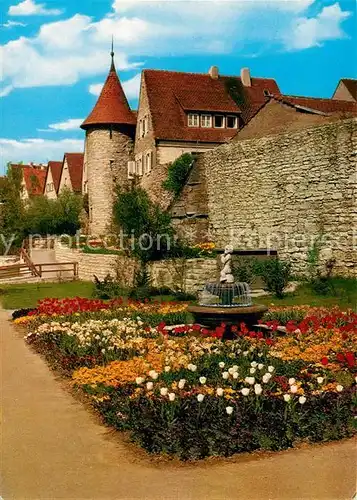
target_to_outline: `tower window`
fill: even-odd
[[[128,161],[128,179],[133,179],[135,175],[135,170],[136,164],[135,166],[135,161]]]
[[[228,128],[232,129],[237,128],[237,123],[238,121],[236,116],[228,115],[226,119],[226,124],[227,128]]]
[[[224,116],[222,115],[215,115],[214,118],[214,127],[217,128],[224,128]]]
[[[150,151],[146,153],[145,158],[145,173],[148,174],[151,172],[152,166],[152,155],[151,151]]]
[[[198,114],[190,113],[188,115],[188,126],[191,127],[199,127],[199,116]]]
[[[201,115],[201,126],[205,128],[208,128],[212,127],[212,116],[210,115]]]

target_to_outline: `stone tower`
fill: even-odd
[[[116,71],[114,61],[114,54],[112,50],[111,54],[112,60],[110,70],[100,95],[93,110],[80,127],[86,131],[83,178],[84,186],[84,192],[88,192],[89,214],[89,231],[91,235],[101,236],[106,233],[112,217],[113,197],[115,184],[123,185],[127,184],[127,165],[132,156],[134,145],[136,119],[130,108]]]

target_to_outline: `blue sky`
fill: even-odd
[[[2,0],[2,12],[0,34],[2,70],[0,86],[1,125],[0,132],[0,175],[7,161],[36,161],[61,160],[65,151],[83,151],[83,134],[78,125],[88,114],[93,106],[109,68],[110,39],[114,34],[116,65],[131,105],[136,108],[141,68],[154,68],[198,72],[206,72],[212,64],[219,66],[221,74],[239,75],[241,67],[249,67],[253,76],[274,77],[283,92],[288,94],[330,97],[340,77],[357,77],[356,8],[355,0],[197,0],[193,1],[179,0],[152,1],[148,0],[23,0]]]

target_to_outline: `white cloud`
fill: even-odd
[[[89,93],[96,96],[100,96],[99,95],[103,87],[103,83],[99,83],[97,84],[91,84],[89,87]]]
[[[20,27],[25,27],[28,25],[26,24],[21,22],[9,20],[7,22],[1,25],[1,26],[5,28]]]
[[[68,121],[51,124],[49,126],[50,129],[61,131],[76,130],[78,130],[81,124],[84,120],[83,118],[75,119],[70,119],[66,120]]]
[[[134,99],[138,98],[140,89],[141,76],[140,72],[132,78],[123,82],[122,83],[123,89],[128,99]],[[96,84],[91,84],[89,87],[89,93],[90,93],[98,97],[103,87],[103,83],[98,83]]]
[[[63,11],[59,9],[47,9],[44,4],[36,4],[36,2],[32,0],[24,0],[18,4],[10,6],[8,11],[8,15],[13,16],[20,16],[43,15],[60,15]]]
[[[13,89],[13,86],[10,84],[0,89],[0,98],[5,97],[10,94]]]
[[[328,40],[344,38],[346,36],[341,27],[342,22],[350,16],[351,12],[342,11],[339,4],[336,3],[328,7],[324,7],[316,17],[312,18],[303,17],[296,20],[292,35],[288,41],[287,46],[292,49],[305,49],[316,46],[322,45],[322,43]]]
[[[32,161],[36,163],[45,163],[49,160],[62,160],[63,156],[65,152],[83,152],[84,145],[83,140],[69,139],[57,140],[59,141],[37,138],[16,140],[0,138],[0,156],[4,164],[10,161],[13,162],[23,161],[25,163]]]

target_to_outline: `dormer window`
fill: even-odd
[[[190,113],[188,115],[188,126],[191,127],[199,127],[199,116],[198,114]]]
[[[226,124],[227,128],[233,129],[237,128],[238,121],[236,116],[228,115],[226,119]]]
[[[214,118],[214,127],[217,128],[224,128],[225,124],[225,120],[223,115],[215,115]]]
[[[201,127],[206,128],[211,128],[212,126],[212,116],[210,115],[201,115]]]

